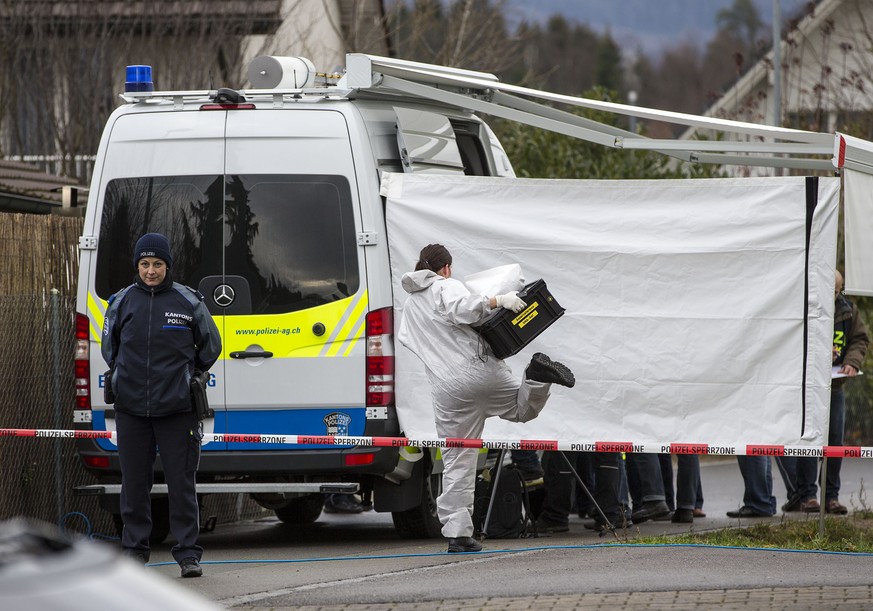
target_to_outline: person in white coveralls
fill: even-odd
[[[507,363],[495,357],[487,345],[470,325],[483,321],[498,307],[520,312],[526,305],[514,292],[490,297],[471,294],[464,284],[452,278],[452,256],[441,244],[431,244],[422,249],[414,271],[403,275],[401,285],[408,294],[397,338],[423,362],[430,385],[437,433],[442,437],[480,439],[486,418],[495,416],[509,421],[526,422],[537,417],[546,404],[552,383],[572,387],[576,380],[569,368],[540,353],[534,355],[521,381],[514,377]],[[481,551],[481,545],[473,538],[474,530],[472,519],[478,450],[473,448],[443,448],[442,455],[444,464],[442,493],[436,501],[443,534],[448,540],[448,552]]]

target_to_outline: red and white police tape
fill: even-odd
[[[383,437],[324,435],[294,435],[205,433],[202,443],[232,443],[385,447],[466,448],[545,450],[596,452],[657,453],[735,456],[739,455],[847,458],[873,458],[873,447],[851,446],[798,446],[753,444],[738,446],[686,443],[670,443],[666,444],[598,441],[588,442],[557,440],[504,440],[488,439]],[[115,431],[26,429],[0,429],[0,437],[18,437],[80,439],[110,439],[114,444],[117,440]]]

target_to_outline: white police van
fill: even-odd
[[[78,283],[75,427],[83,430],[113,430],[115,413],[102,397],[104,364],[99,346],[108,297],[133,281],[132,248],[140,234],[159,231],[170,238],[174,257],[173,278],[200,291],[222,334],[223,352],[212,370],[208,398],[216,416],[204,422],[207,434],[401,436],[394,403],[392,293],[380,176],[383,171],[454,172],[475,175],[513,175],[508,159],[488,127],[469,111],[375,85],[370,56],[349,56],[351,62],[366,61],[365,87],[350,82],[355,75],[317,75],[309,61],[301,58],[258,57],[249,68],[254,89],[243,91],[153,91],[148,67],[129,67],[124,104],[110,116],[99,146],[80,246],[80,275]],[[375,511],[391,511],[399,533],[409,537],[440,536],[434,500],[440,482],[433,457],[416,450],[378,447],[297,446],[213,441],[204,445],[198,476],[198,493],[246,492],[285,522],[308,523],[320,516],[324,492],[372,491]],[[79,494],[100,494],[101,506],[117,515],[120,472],[115,445],[107,439],[78,441],[78,450],[86,468],[98,477],[99,485],[80,487]],[[159,468],[155,496],[155,541],[168,534]],[[490,75],[432,66],[426,74],[491,79]],[[391,65],[418,68],[418,64],[384,59]]]

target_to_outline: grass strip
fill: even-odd
[[[825,517],[824,535],[819,537],[819,520],[817,514],[806,520],[785,520],[776,524],[758,524],[742,528],[729,528],[715,531],[699,532],[689,532],[677,535],[635,538],[632,543],[649,544],[693,544],[744,547],[750,547],[851,552],[873,552],[873,512],[858,512],[848,517]]]

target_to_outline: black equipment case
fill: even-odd
[[[526,285],[517,295],[528,305],[518,314],[502,308],[475,328],[488,343],[497,358],[504,359],[517,353],[539,335],[564,313],[564,309],[558,303],[549,291],[544,281],[540,279]]]

